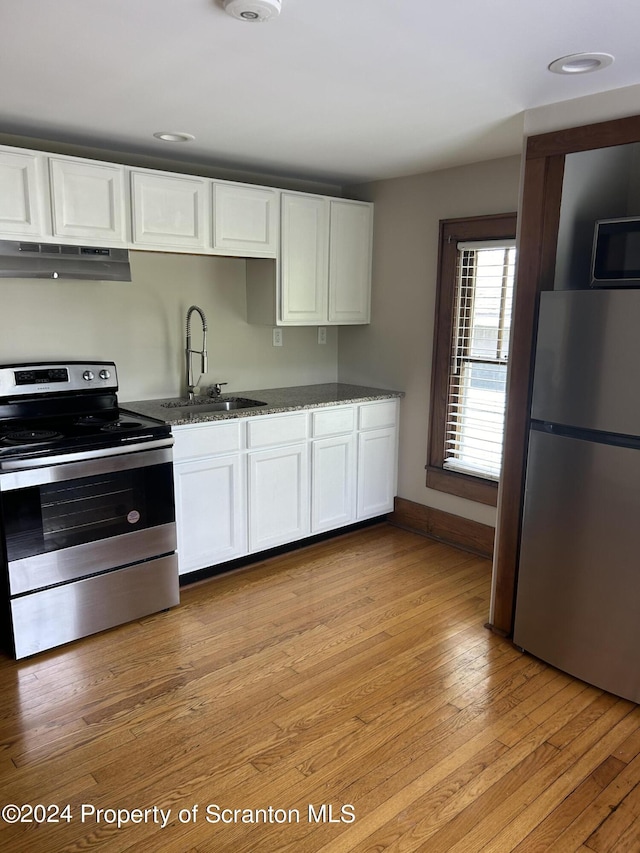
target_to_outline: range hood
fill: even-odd
[[[131,281],[128,249],[104,247],[66,245],[19,241],[0,241],[0,278],[38,278],[113,281]]]

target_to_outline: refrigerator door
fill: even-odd
[[[637,703],[640,697],[640,449],[614,446],[531,430],[514,634],[515,643],[539,658],[587,682]]]
[[[637,373],[640,362],[640,290],[553,291],[541,293],[539,328],[536,355],[531,418],[565,425],[625,435],[640,435],[640,396],[637,392]]]

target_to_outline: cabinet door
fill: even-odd
[[[174,466],[179,570],[180,574],[194,571],[242,556],[247,553],[246,516],[245,459],[243,455],[237,454],[181,463]]]
[[[256,257],[276,257],[278,240],[278,191],[263,188],[239,186],[231,184],[213,183],[213,245],[215,250],[234,255]]]
[[[393,510],[396,491],[396,428],[391,427],[382,429],[366,431],[359,434],[358,458],[357,517],[361,519],[383,514]]]
[[[312,494],[311,498],[312,516],[312,533],[318,533],[349,524],[355,520],[355,493],[356,451],[355,436],[351,434],[317,440],[312,443]]]
[[[371,265],[372,243],[372,206],[367,204],[336,200],[331,200],[330,231],[329,299],[328,318],[331,323],[342,324],[368,323],[370,318]]]
[[[205,249],[208,238],[208,182],[204,179],[160,173],[132,171],[132,240],[135,245],[145,248],[158,248],[183,250],[196,248]]]
[[[283,193],[281,199],[281,322],[297,325],[317,325],[327,322],[328,283],[329,205],[327,198]]]
[[[124,167],[115,165],[99,164],[81,160],[50,158],[49,164],[51,187],[53,235],[60,238],[69,238],[75,241],[88,240],[99,243],[126,244],[124,202]]]
[[[308,445],[306,443],[249,453],[249,548],[252,553],[300,539],[309,534],[310,525],[309,512],[309,478]]]
[[[33,238],[43,236],[44,226],[42,204],[45,198],[45,193],[42,168],[45,157],[34,154],[8,150],[1,150],[0,155],[0,234],[11,239],[18,237]]]

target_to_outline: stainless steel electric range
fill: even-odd
[[[118,406],[116,365],[110,361],[0,365],[0,565],[3,571],[5,613],[11,650],[16,658],[22,658],[105,629],[179,604],[172,464],[172,438],[169,425],[125,411]]]

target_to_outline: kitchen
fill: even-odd
[[[59,283],[55,293],[43,283],[3,283],[5,298],[11,298],[12,313],[1,312],[3,361],[31,358],[35,339],[49,358],[68,357],[68,346],[91,357],[116,360],[122,380],[120,396],[123,401],[181,394],[183,316],[190,304],[202,305],[210,323],[209,347],[210,381],[228,381],[228,393],[255,388],[340,380],[405,390],[401,419],[400,494],[407,499],[490,526],[494,523],[494,510],[443,494],[426,493],[422,469],[428,404],[424,390],[428,385],[431,348],[427,325],[433,314],[434,292],[423,284],[423,270],[435,268],[437,221],[441,218],[472,213],[499,212],[517,207],[520,178],[520,157],[514,156],[359,187],[352,196],[373,199],[380,243],[374,250],[374,276],[371,326],[329,329],[326,346],[317,344],[317,329],[283,328],[283,348],[272,347],[271,329],[246,323],[245,261],[236,259],[132,253],[132,267],[141,284],[87,285]],[[604,107],[601,100],[574,107],[583,111],[576,123],[634,112],[632,93],[623,93]],[[115,288],[124,301],[115,305],[112,296]],[[79,304],[93,308],[89,320]],[[431,240],[423,238],[427,221]],[[25,317],[25,325],[15,323],[15,317]],[[530,115],[532,123],[545,116]],[[164,262],[171,263],[165,275]]]

